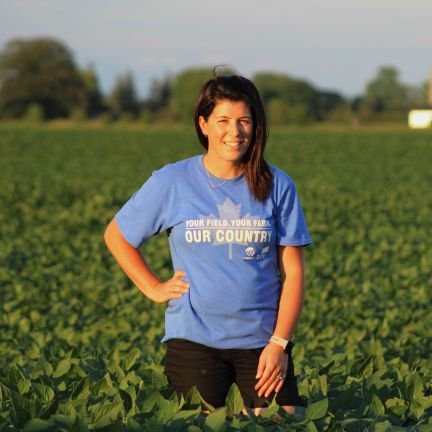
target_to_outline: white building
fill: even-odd
[[[431,126],[432,124],[432,109],[430,110],[422,109],[424,110],[412,110],[409,112],[408,119],[408,123],[410,128],[420,129],[423,128],[427,128]]]

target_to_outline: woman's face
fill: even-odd
[[[245,153],[251,142],[253,134],[253,125],[252,116],[248,105],[244,101],[219,100],[207,120],[201,115],[199,121],[200,127],[203,134],[208,137],[208,156],[216,161],[240,164]]]

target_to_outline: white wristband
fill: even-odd
[[[273,334],[269,340],[269,342],[272,342],[280,346],[285,350],[287,346],[289,341],[280,337],[274,335]]]

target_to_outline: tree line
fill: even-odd
[[[138,97],[132,74],[127,72],[118,77],[109,95],[103,95],[100,89],[98,78],[93,68],[79,69],[69,48],[62,42],[53,38],[35,38],[31,39],[14,39],[8,42],[0,54],[0,119],[49,120],[59,118],[69,118],[80,120],[99,118],[108,121],[172,122],[191,122],[196,95],[199,88],[214,72],[208,68],[190,68],[174,76],[156,79],[152,82],[149,94],[144,100]],[[251,78],[260,91],[271,124],[301,124],[326,121],[346,123],[352,121],[368,122],[381,121],[405,121],[408,109],[427,107],[427,81],[415,87],[400,82],[398,70],[392,66],[380,67],[375,76],[367,83],[363,94],[354,98],[346,98],[340,93],[320,90],[305,80],[274,72],[258,72]],[[229,68],[222,73],[236,73]]]

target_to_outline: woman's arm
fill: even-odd
[[[128,243],[123,236],[114,218],[109,224],[105,232],[104,237],[107,246],[120,266],[126,274],[142,293],[155,302],[160,303],[176,298],[180,297],[188,291],[189,285],[190,284],[181,279],[187,275],[181,270],[177,270],[174,274],[172,278],[165,282],[161,282],[151,269],[139,250]]]
[[[292,339],[298,321],[302,310],[304,295],[304,252],[303,247],[283,246],[278,246],[278,252],[279,268],[281,279],[281,293],[276,324],[274,331],[274,335],[288,340]],[[288,356],[280,346],[274,343],[270,342],[262,352],[259,363],[257,373],[258,382],[256,386],[259,396],[265,395],[267,397],[274,391],[278,392],[282,387],[284,381],[277,378],[278,375],[285,376],[287,371]]]

